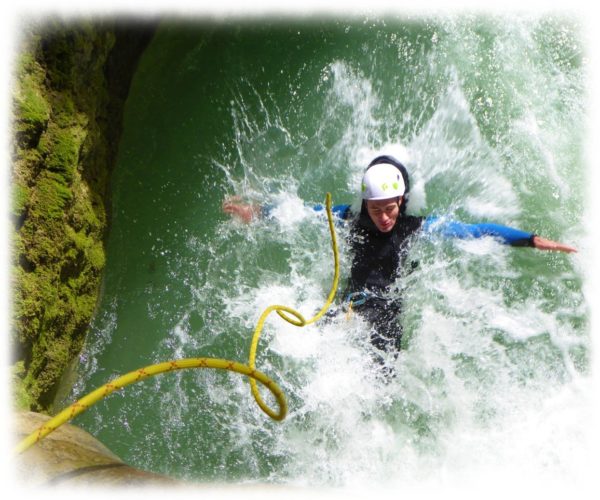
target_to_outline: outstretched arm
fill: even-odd
[[[468,224],[460,222],[433,217],[429,217],[425,220],[423,228],[426,233],[440,234],[445,237],[460,238],[478,238],[486,236],[497,238],[505,244],[513,246],[527,246],[534,247],[541,250],[549,250],[567,252],[576,252],[576,249],[570,246],[540,237],[534,234],[523,231],[506,226],[490,223]]]
[[[261,208],[255,205],[241,202],[241,198],[237,196],[229,197],[224,200],[222,206],[223,211],[228,214],[236,217],[240,219],[245,223],[249,223],[261,214]]]
[[[564,244],[540,237],[541,236],[534,236],[532,241],[534,247],[540,250],[559,251],[569,253],[578,252],[575,248]]]
[[[223,212],[241,219],[244,223],[249,223],[253,220],[262,216],[268,217],[274,207],[271,205],[262,206],[243,202],[241,197],[237,196],[227,197],[223,202],[222,206]],[[350,205],[336,205],[332,207],[332,212],[336,219],[342,221],[346,220],[351,216]],[[320,213],[325,211],[325,205],[318,204],[310,207],[316,212]]]

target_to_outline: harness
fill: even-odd
[[[383,298],[367,290],[363,291],[352,292],[347,294],[344,300],[344,304],[346,304],[350,307],[363,305],[366,301],[372,298]]]

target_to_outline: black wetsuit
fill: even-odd
[[[400,350],[402,328],[398,320],[402,307],[401,298],[389,298],[389,288],[398,277],[405,262],[408,250],[408,244],[412,236],[421,229],[424,218],[412,216],[400,215],[390,233],[384,233],[378,230],[368,215],[364,211],[352,223],[349,243],[353,254],[351,272],[347,296],[358,297],[363,294],[361,300],[353,300],[352,309],[359,314],[373,326],[370,341],[377,348],[384,351]]]
[[[402,328],[398,317],[402,310],[402,300],[398,297],[391,297],[390,288],[400,275],[404,267],[410,241],[415,234],[421,232],[455,238],[477,238],[488,236],[496,238],[506,244],[517,246],[533,246],[534,234],[496,224],[485,223],[469,224],[433,217],[421,217],[405,215],[410,189],[410,184],[407,170],[398,160],[388,155],[377,156],[368,167],[381,163],[392,164],[401,172],[405,187],[405,192],[400,204],[398,217],[392,231],[385,233],[379,231],[368,214],[366,201],[363,200],[359,215],[352,212],[350,205],[338,205],[333,207],[332,211],[336,217],[351,224],[349,244],[353,254],[350,280],[345,295],[347,302],[352,301],[352,308],[372,325],[370,340],[375,347],[384,351],[398,352],[401,346]],[[312,208],[319,212],[325,210],[321,204]],[[269,213],[271,208],[265,208],[265,214]]]

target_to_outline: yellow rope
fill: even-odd
[[[253,380],[257,380],[267,387],[277,399],[280,410],[273,418],[280,420],[286,416],[287,406],[283,392],[278,385],[262,372],[252,369],[246,365],[231,360],[212,358],[190,358],[160,363],[136,370],[122,376],[90,393],[64,410],[21,441],[16,448],[16,452],[20,453],[41,440],[53,431],[113,392],[126,386],[140,381],[151,376],[171,371],[192,368],[211,368],[227,370],[249,376]]]
[[[285,320],[296,326],[302,327],[315,322],[323,316],[334,300],[339,278],[339,264],[337,244],[331,209],[331,195],[327,192],[326,206],[334,260],[334,277],[331,290],[324,306],[314,317],[307,321],[300,313],[289,307],[278,305],[269,306],[262,314],[255,329],[250,350],[250,358],[248,366],[231,360],[212,358],[191,358],[165,362],[145,367],[126,374],[106,384],[87,395],[61,412],[29,435],[18,444],[15,451],[21,453],[44,438],[53,431],[113,392],[126,386],[140,381],[148,377],[171,371],[192,368],[210,368],[228,370],[248,376],[250,380],[252,393],[259,407],[272,418],[279,421],[284,419],[287,413],[287,405],[283,391],[270,377],[255,369],[256,352],[259,338],[265,322],[269,314],[275,311]],[[273,411],[262,399],[258,390],[257,381],[267,387],[276,398],[279,408],[279,412]]]
[[[301,327],[311,324],[317,321],[324,315],[331,305],[335,297],[339,279],[339,261],[336,236],[331,209],[331,197],[328,192],[326,200],[326,205],[331,242],[334,260],[334,276],[332,286],[326,302],[319,312],[312,319],[307,320],[297,311],[286,306],[278,305],[269,306],[261,315],[255,329],[251,344],[249,358],[249,366],[254,369],[255,367],[257,349],[260,336],[266,320],[271,312],[276,311],[279,316],[286,321],[296,326]],[[272,418],[276,419],[276,414],[266,404],[261,397],[255,379],[250,379],[251,390],[256,402],[263,411]]]

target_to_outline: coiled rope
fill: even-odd
[[[337,242],[331,207],[331,194],[326,194],[326,207],[334,261],[334,276],[332,286],[325,304],[315,316],[308,320],[299,312],[289,307],[281,305],[271,305],[261,314],[254,332],[251,344],[248,365],[224,359],[212,358],[192,358],[170,361],[152,365],[130,372],[112,381],[93,391],[62,411],[22,440],[15,448],[16,453],[21,453],[43,439],[49,434],[110,394],[126,386],[140,381],[152,376],[177,370],[196,368],[208,368],[232,371],[249,377],[253,396],[260,408],[271,418],[278,421],[283,420],[287,413],[287,405],[284,393],[278,385],[269,376],[255,369],[258,344],[262,330],[268,316],[274,311],[284,320],[298,327],[303,327],[316,322],[325,314],[334,300],[339,280],[339,260]],[[280,411],[276,412],[265,403],[260,394],[257,381],[266,387],[274,395]]]

